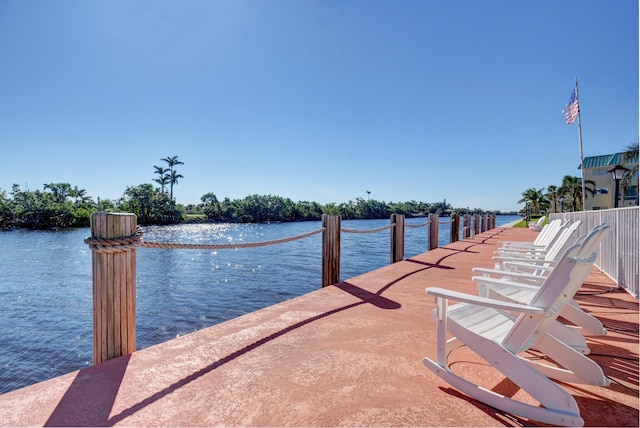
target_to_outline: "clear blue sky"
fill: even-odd
[[[638,2],[634,0],[564,0],[521,1],[501,0],[328,1],[324,0],[87,1],[1,0],[0,5],[0,141],[1,154],[0,189],[9,192],[14,182],[33,191],[50,182],[70,182],[95,198],[119,199],[126,187],[154,181],[154,168],[164,157],[179,155],[181,179],[174,190],[178,203],[197,203],[206,192],[233,199],[259,193],[329,204],[369,197],[388,202],[446,200],[455,207],[509,210],[523,207],[517,203],[525,189],[560,185],[564,174],[579,176],[579,144],[577,123],[567,126],[561,112],[579,78],[584,156],[618,153],[638,138]]]

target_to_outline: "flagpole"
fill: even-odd
[[[584,172],[583,149],[582,141],[581,118],[580,111],[580,107],[579,107],[577,112],[578,120],[579,145],[580,149],[580,157],[582,192],[583,205],[582,210],[585,211],[586,205],[585,179]],[[575,87],[576,99],[578,103],[578,106],[580,106],[578,87],[578,79],[576,76],[575,81]]]

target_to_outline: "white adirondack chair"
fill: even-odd
[[[582,221],[578,220],[568,225],[561,227],[558,234],[552,239],[548,245],[543,248],[535,248],[531,249],[523,248],[515,248],[499,249],[494,252],[495,256],[493,258],[502,262],[506,261],[535,260],[557,260],[568,247],[574,243],[577,239],[576,232]]]
[[[553,239],[559,231],[563,224],[562,220],[556,218],[544,226],[536,238],[533,242],[517,241],[501,241],[502,248],[541,248],[549,245],[551,239]]]
[[[476,272],[487,274],[493,274],[501,276],[506,276],[505,272],[509,272],[509,276],[538,284],[555,266],[558,260],[570,246],[577,243],[581,243],[586,239],[588,235],[584,235],[574,240],[571,235],[563,245],[555,245],[553,249],[549,251],[544,259],[531,259],[523,260],[520,258],[510,258],[506,257],[500,260],[495,269],[477,268],[472,269]],[[609,228],[607,224],[602,224],[593,228],[589,233],[601,228]],[[593,251],[598,251],[597,244],[601,241],[593,242]]]
[[[572,224],[572,228],[563,230],[562,234],[567,236],[561,236],[546,254],[544,258],[539,258],[524,259],[517,257],[494,257],[494,259],[502,261],[499,269],[497,263],[495,269],[481,268],[474,268],[473,271],[488,274],[494,274],[502,277],[507,276],[516,278],[521,277],[537,284],[541,282],[555,266],[557,262],[564,254],[568,248],[576,244],[582,246],[582,255],[590,254],[598,251],[598,245],[611,227],[605,223],[596,226],[588,233],[576,239],[572,239],[579,222]]]
[[[590,273],[595,259],[595,253],[587,258],[576,258],[577,249],[571,248],[545,280],[529,304],[510,302],[430,287],[425,292],[437,299],[433,315],[438,324],[436,360],[424,357],[423,364],[451,385],[468,395],[490,406],[521,417],[554,425],[581,426],[584,422],[580,416],[580,411],[574,397],[550,379],[572,382],[608,386],[610,382],[596,363],[552,335],[547,331]],[[447,362],[451,352],[462,346],[467,346],[537,400],[541,406],[535,405],[506,396],[480,386],[454,373]],[[562,367],[555,366],[524,358],[521,354],[529,349],[538,349]],[[460,302],[449,306],[450,300]],[[448,333],[454,336],[447,340]]]
[[[473,268],[475,272],[481,273],[485,276],[475,276],[471,278],[478,283],[480,296],[526,303],[530,302],[537,292],[539,287],[557,264],[553,261],[540,262],[528,262],[512,263],[507,265],[508,270]],[[570,327],[582,334],[606,335],[607,332],[600,320],[584,312],[576,300],[572,299],[560,315],[574,325]],[[611,227],[605,223],[595,227],[586,235],[578,239],[577,246],[573,247],[576,257],[585,257],[597,251],[599,244],[609,231]],[[562,336],[565,343],[571,343],[573,347],[586,354],[590,352],[584,340],[565,331],[566,336]],[[562,335],[556,328],[553,333],[558,337]]]
[[[547,216],[542,216],[535,222],[529,222],[528,226],[530,230],[531,229],[536,231],[540,231],[542,229],[544,221],[545,221],[546,217]]]

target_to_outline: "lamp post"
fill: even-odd
[[[621,165],[617,165],[608,171],[611,175],[615,183],[614,193],[613,198],[614,196],[614,208],[618,208],[618,203],[619,195],[618,197],[619,189],[619,183],[628,169]]]

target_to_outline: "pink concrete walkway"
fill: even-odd
[[[285,302],[126,356],[0,396],[0,425],[11,426],[477,426],[515,426],[540,424],[506,415],[469,398],[446,384],[422,365],[423,356],[435,357],[435,324],[429,316],[435,302],[423,293],[426,286],[435,285],[476,294],[471,268],[478,266],[493,267],[491,256],[501,240],[534,240],[535,233],[526,229],[498,228],[465,241],[458,242]],[[606,292],[615,286],[609,278],[595,270],[582,288],[578,298],[584,309],[601,319],[610,332],[606,337],[588,337],[593,359],[603,366],[605,373],[615,381],[607,388],[562,383],[576,398],[587,426],[638,426],[638,301],[625,292]],[[453,354],[458,362],[454,367],[485,387],[508,394],[521,396],[523,391],[464,348]]]

